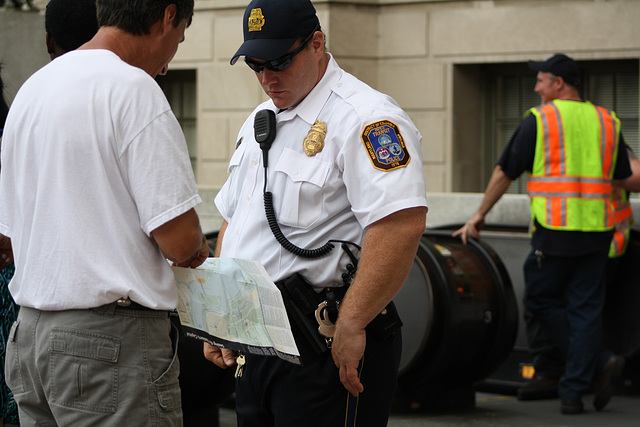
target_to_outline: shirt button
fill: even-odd
[[[246,196],[246,200],[249,201],[251,200],[251,195],[250,194]]]
[[[258,164],[258,160],[255,156],[253,159],[253,164],[256,165]]]
[[[294,177],[297,179],[299,179],[301,176],[301,174],[299,173],[295,173]]]

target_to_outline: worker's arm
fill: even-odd
[[[452,233],[454,237],[460,235],[464,244],[467,243],[468,234],[478,239],[480,236],[479,231],[483,228],[486,216],[495,204],[508,189],[512,181],[504,172],[500,164],[495,168],[485,192],[484,197],[479,208],[470,219],[466,222],[464,226]]]

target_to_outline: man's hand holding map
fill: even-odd
[[[295,343],[281,294],[261,264],[257,261],[228,258],[208,258],[202,265],[194,269],[173,266],[179,294],[178,312],[185,335],[205,341],[212,345],[253,354],[276,355],[285,360],[300,364],[299,353]]]

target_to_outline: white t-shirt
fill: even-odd
[[[268,180],[267,191],[272,192],[277,220],[285,236],[297,246],[307,249],[315,249],[331,239],[348,240],[361,246],[364,230],[367,226],[399,210],[426,205],[426,194],[422,163],[421,135],[405,112],[389,97],[374,90],[339,68],[332,57],[327,70],[320,82],[299,105],[276,115],[277,135],[269,151]],[[271,100],[258,107],[243,125],[238,136],[239,145],[232,157],[229,167],[230,176],[215,200],[216,206],[229,225],[224,236],[220,256],[260,260],[275,282],[298,272],[318,287],[343,285],[341,276],[350,260],[339,244],[326,256],[316,259],[301,258],[284,249],[276,240],[267,224],[263,199],[264,172],[261,149],[255,139],[253,126],[255,113],[263,109],[277,110]],[[320,139],[324,131],[324,146],[305,152],[303,142],[307,136]],[[310,131],[317,120],[319,132]]]
[[[68,53],[56,59],[34,74],[19,91],[13,103],[6,123],[2,149],[0,185],[0,232],[12,238],[16,271],[9,288],[18,305],[50,310],[96,307],[126,297],[148,307],[159,309],[174,309],[177,304],[177,293],[172,271],[150,234],[157,227],[182,214],[201,202],[194,179],[183,133],[163,93],[154,80],[142,70],[128,65],[108,50],[80,50]]]

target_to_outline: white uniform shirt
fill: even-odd
[[[50,310],[96,307],[126,297],[148,307],[159,309],[174,309],[177,305],[177,294],[173,272],[149,233],[154,229],[194,207],[200,202],[183,134],[162,91],[148,74],[123,62],[114,53],[104,50],[81,50],[68,53],[56,59],[37,72],[23,85],[12,104],[3,138],[0,186],[0,232],[12,238],[16,272],[10,284],[11,293],[18,305]]]
[[[297,246],[307,249],[315,249],[331,239],[346,240],[361,245],[365,227],[399,210],[426,205],[426,193],[422,164],[421,135],[405,112],[389,97],[374,90],[339,68],[332,57],[321,81],[299,105],[277,114],[277,135],[269,152],[267,191],[272,192],[277,220],[285,236]],[[240,143],[232,157],[229,167],[230,176],[215,200],[216,206],[229,225],[224,235],[221,256],[260,260],[273,280],[277,281],[298,272],[317,287],[342,285],[341,276],[350,260],[338,243],[328,255],[315,259],[301,258],[282,248],[273,235],[266,220],[263,198],[264,172],[261,149],[255,140],[253,127],[255,112],[264,109],[277,110],[271,101],[266,101],[255,110],[241,128],[238,139]],[[403,154],[411,156],[407,164],[387,171],[376,169],[362,139],[364,128],[379,121],[388,121],[396,125],[406,145]],[[316,121],[327,123],[323,149],[315,155],[305,154],[303,141]]]

